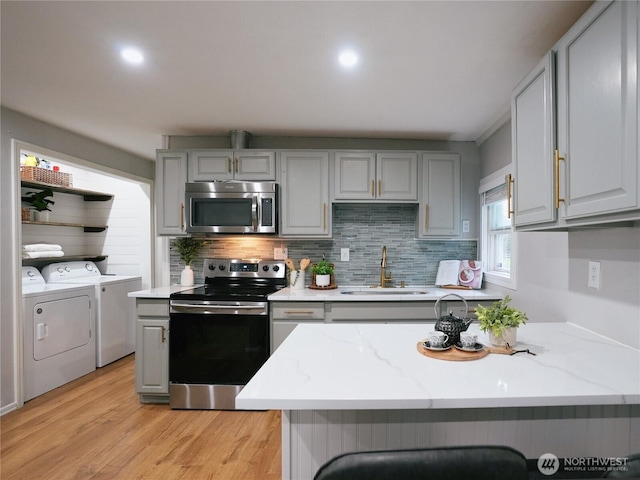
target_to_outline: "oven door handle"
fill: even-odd
[[[194,312],[202,313],[203,310],[207,310],[213,314],[216,310],[220,311],[231,310],[239,311],[237,310],[256,310],[265,311],[265,306],[259,305],[217,305],[213,304],[205,305],[200,305],[177,303],[171,303],[171,308],[177,311],[188,313],[189,311]]]

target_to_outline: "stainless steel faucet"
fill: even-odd
[[[386,246],[383,246],[382,249],[381,272],[380,270],[380,283],[376,288],[387,288],[386,283],[392,281],[392,275],[386,276],[387,258],[387,251]]]

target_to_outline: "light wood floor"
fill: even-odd
[[[134,390],[134,359],[132,355],[28,402],[23,408],[0,417],[0,479],[5,480],[30,480],[103,479],[107,480],[160,479],[268,480],[281,478],[281,447],[280,412],[269,412],[171,410],[167,405],[141,405]]]

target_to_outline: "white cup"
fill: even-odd
[[[434,331],[429,333],[429,343],[432,348],[443,348],[447,341],[449,337],[444,332],[438,331]]]
[[[460,335],[460,341],[463,348],[467,348],[469,349],[474,348],[477,342],[477,335],[469,332],[461,332]]]

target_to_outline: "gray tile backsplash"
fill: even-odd
[[[288,256],[298,263],[301,258],[309,257],[315,263],[324,256],[336,265],[335,277],[337,285],[373,285],[379,282],[380,264],[383,244],[387,246],[387,272],[391,272],[394,286],[404,280],[407,286],[434,284],[439,261],[446,259],[477,259],[477,240],[415,240],[415,225],[417,205],[405,204],[333,204],[333,238],[327,240],[305,239],[282,239],[262,236],[208,237],[206,246],[192,265],[197,283],[203,283],[202,262],[203,258],[273,258],[273,247],[288,247]],[[183,265],[176,253],[171,248],[170,255],[171,284],[178,283]],[[349,248],[350,261],[345,262],[340,261],[342,248]],[[310,284],[310,274],[305,281]]]

